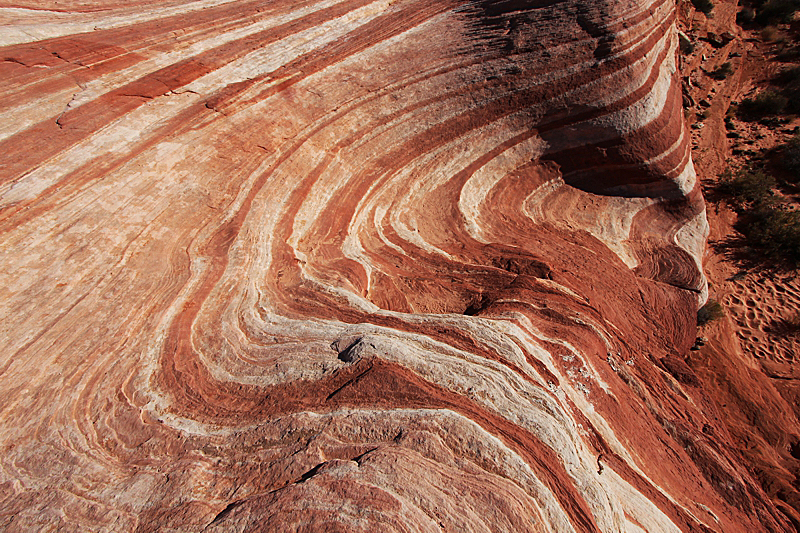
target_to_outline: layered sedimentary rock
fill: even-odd
[[[782,531],[789,524],[725,445],[727,435],[682,356],[694,340],[694,314],[706,291],[700,265],[707,225],[684,131],[675,63],[674,5],[667,1],[460,1],[456,0],[172,1],[154,7],[102,0],[71,3],[20,1],[1,9],[0,223],[2,263],[0,525],[4,530],[227,531]]]

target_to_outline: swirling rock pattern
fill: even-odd
[[[584,1],[338,0],[172,0],[144,8],[136,2],[23,0],[1,7],[0,225],[2,262],[0,528],[6,531],[782,531],[788,523],[725,445],[726,434],[681,356],[693,341],[694,311],[707,290],[699,266],[707,228],[684,131],[675,66],[674,4],[663,0]]]

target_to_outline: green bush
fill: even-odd
[[[745,7],[737,13],[736,19],[736,23],[742,26],[747,26],[753,23],[755,18],[755,13],[753,9]]]
[[[762,25],[784,23],[790,23],[794,14],[800,7],[800,0],[767,0],[759,10],[755,18],[755,22]]]
[[[790,44],[782,47],[777,53],[776,58],[779,61],[786,62],[797,61],[800,57],[800,46]]]
[[[679,46],[680,52],[684,55],[689,55],[693,53],[695,49],[695,45],[687,38],[682,35],[679,38]]]
[[[722,175],[717,187],[717,192],[729,196],[740,215],[740,220],[737,227],[743,236],[743,244],[761,260],[765,259],[783,266],[794,268],[800,267],[800,212],[791,210],[779,202],[773,190],[776,185],[776,179],[759,171],[744,169],[735,173],[729,170]],[[800,140],[797,145],[800,151]]]
[[[780,72],[775,78],[775,82],[781,85],[787,86],[791,86],[800,83],[800,66],[795,66],[795,67],[786,69]]]
[[[697,313],[697,319],[698,325],[704,325],[721,318],[725,316],[724,308],[717,300],[709,299],[707,303],[700,308]]]
[[[772,260],[783,263],[789,263],[795,268],[800,262],[800,212],[792,211],[781,205],[763,205],[750,210],[747,214],[743,231],[748,245],[759,250],[763,255]]]
[[[800,182],[800,134],[795,134],[793,138],[788,141],[783,147],[783,153],[781,159],[782,166],[790,173],[792,182],[796,183]]]
[[[776,185],[776,181],[773,177],[762,172],[748,169],[742,169],[735,173],[728,169],[720,176],[720,180],[717,186],[717,191],[722,194],[731,197],[737,206],[742,207],[772,203],[774,196],[773,189]]]
[[[775,83],[782,86],[781,93],[783,97],[787,99],[787,103],[784,107],[784,111],[788,113],[800,113],[800,66],[797,66],[783,71],[774,79]]]
[[[707,15],[710,14],[713,9],[713,3],[709,0],[692,0],[692,4],[697,10],[702,12]]]
[[[771,25],[763,28],[760,32],[760,36],[763,41],[768,42],[772,42],[777,41],[782,38],[780,33],[776,27]]]
[[[729,75],[733,73],[733,70],[730,62],[725,62],[716,69],[709,74],[710,77],[717,80],[722,80],[726,79]]]
[[[796,312],[784,320],[785,328],[786,332],[792,334],[800,333],[800,313]]]
[[[738,107],[738,113],[742,119],[750,121],[758,120],[765,117],[777,115],[782,113],[788,104],[788,98],[772,90],[766,90],[757,95],[755,98],[749,98],[742,101]]]

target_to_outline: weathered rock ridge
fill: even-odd
[[[2,271],[0,526],[4,531],[739,531],[784,531],[789,524],[725,444],[728,435],[682,356],[694,340],[695,310],[707,291],[699,266],[708,227],[687,144],[675,60],[674,4],[669,1],[460,1],[456,0],[168,1],[154,6],[102,0],[60,2],[24,0],[0,7],[0,223]]]

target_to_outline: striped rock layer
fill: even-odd
[[[687,145],[675,67],[676,38],[673,1],[483,0],[169,0],[153,4],[107,0],[23,0],[0,4],[0,255],[0,329],[0,528],[4,531],[140,531],[573,532],[782,531],[788,524],[725,445],[727,435],[681,356],[693,341],[695,311],[707,289],[699,266],[708,228]]]

